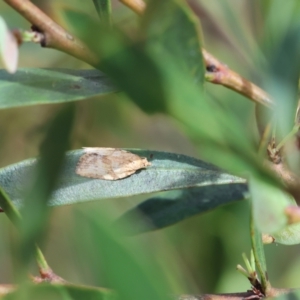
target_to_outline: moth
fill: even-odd
[[[84,148],[84,154],[80,158],[77,165],[76,170],[76,174],[84,177],[101,179],[108,180],[116,180],[124,178],[134,174],[137,170],[145,168],[152,164],[145,158],[124,150],[113,148]]]

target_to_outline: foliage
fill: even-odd
[[[300,53],[299,23],[300,5],[296,0],[292,0],[282,8],[279,0],[246,2],[241,0],[238,8],[229,1],[217,1],[149,0],[145,13],[137,19],[126,8],[108,0],[94,0],[92,4],[73,1],[63,8],[59,17],[47,7],[46,1],[40,1],[49,15],[69,30],[64,39],[56,41],[50,33],[33,27],[33,31],[9,31],[5,21],[0,18],[0,54],[5,68],[12,74],[18,55],[14,52],[9,53],[5,47],[12,46],[16,52],[16,40],[36,42],[66,52],[61,54],[44,49],[20,51],[20,66],[14,75],[0,69],[0,112],[3,119],[1,131],[4,137],[0,150],[2,155],[0,174],[0,205],[4,211],[0,219],[6,229],[5,213],[16,227],[11,258],[15,265],[15,283],[19,284],[12,293],[5,293],[4,299],[28,299],[46,297],[57,299],[164,299],[168,296],[200,292],[245,291],[248,283],[238,284],[239,277],[231,272],[241,253],[252,248],[258,274],[249,267],[248,272],[240,268],[249,279],[256,296],[275,296],[281,293],[270,284],[268,276],[274,271],[278,279],[281,274],[272,266],[267,270],[262,233],[268,233],[280,244],[298,244],[300,235],[299,224],[292,224],[286,208],[298,208],[299,151],[295,145],[299,124],[296,115],[299,79]],[[75,173],[76,166],[84,151],[81,146],[120,147],[147,159],[152,165],[126,178],[112,181],[82,177]],[[236,92],[254,100],[247,87],[253,83],[241,78],[242,85],[229,86],[233,91],[208,85],[217,66],[210,66],[203,45],[209,47],[216,42],[215,54],[231,62],[240,72],[261,79],[261,84],[272,97],[274,105],[267,115],[261,105],[256,104],[256,121],[253,116],[254,105]],[[13,139],[14,125],[17,132],[24,130],[25,142],[34,149],[19,157],[17,144],[8,156],[4,146]],[[53,284],[31,285],[26,278],[35,256],[40,276],[32,280],[36,282],[48,281]],[[256,21],[250,26],[237,14],[243,8],[251,9],[249,14]],[[54,262],[50,268],[37,244],[44,247],[45,243]],[[34,54],[47,53],[37,64],[22,62],[22,55],[34,61]],[[71,250],[72,263],[58,253]],[[46,235],[53,226],[58,228],[52,238]],[[280,249],[284,255],[293,257],[293,250]],[[288,171],[278,171],[282,161],[286,162]],[[71,240],[64,250],[63,241],[63,234]],[[70,54],[86,62],[68,61]],[[210,19],[214,30],[205,23],[205,17]],[[0,248],[0,253],[8,261],[8,255]],[[271,253],[274,263],[280,255]],[[202,29],[197,13],[204,19]],[[4,230],[0,237],[8,243]],[[183,264],[196,266],[189,271]],[[29,140],[32,134],[37,136],[37,141]],[[34,127],[33,118],[41,120]],[[225,85],[220,72],[219,83]],[[35,153],[40,157],[27,159]],[[200,288],[193,282],[201,280]],[[59,1],[51,5],[58,9]],[[279,22],[276,14],[282,10]],[[214,209],[210,215],[201,214]],[[89,62],[95,69],[86,68]],[[296,184],[289,185],[291,177]],[[73,285],[68,281],[81,282]],[[175,226],[154,232],[171,225]]]

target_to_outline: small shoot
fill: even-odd
[[[254,295],[250,297],[254,299],[259,299],[265,297],[264,291],[263,291],[261,283],[257,275],[256,268],[255,259],[254,255],[253,250],[251,250],[250,255],[250,261],[247,257],[245,253],[242,254],[243,259],[246,267],[246,269],[241,266],[242,265],[237,265],[236,269],[250,281],[252,289],[253,294]],[[251,298],[246,298],[249,299]]]
[[[243,259],[246,267],[246,269],[241,266],[242,265],[237,265],[237,270],[242,274],[247,277],[247,278],[250,282],[252,286],[256,287],[258,284],[260,287],[260,282],[257,275],[255,264],[255,260],[254,255],[252,250],[251,249],[250,256],[250,261],[247,257],[245,253],[242,254]]]
[[[292,129],[278,144],[276,148],[277,151],[279,152],[284,146],[288,142],[293,138],[294,138],[297,133],[298,133],[300,126],[300,124],[297,122]]]

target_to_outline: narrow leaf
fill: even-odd
[[[98,179],[87,178],[80,176],[75,173],[79,159],[84,153],[83,149],[69,152],[66,156],[64,169],[58,179],[58,183],[53,193],[49,204],[54,206],[108,198],[116,198],[184,188],[205,186],[215,184],[245,183],[244,179],[225,173],[215,166],[187,156],[171,153],[145,150],[127,149],[131,152],[143,157],[147,158],[151,165],[126,178],[114,181],[109,181]],[[24,192],[33,184],[33,180],[37,171],[37,159],[30,159],[19,163],[0,169],[0,185],[16,205],[21,205],[24,198]]]
[[[98,68],[110,77],[112,81],[134,101],[138,105],[145,111],[149,113],[153,113],[162,111],[166,112],[165,93],[163,84],[161,81],[161,75],[157,65],[149,55],[145,52],[143,43],[134,43],[122,33],[116,30],[110,30],[104,26],[100,30],[101,34],[99,36],[99,24],[93,21],[89,16],[82,13],[70,10],[65,10],[65,19],[71,26],[70,30],[74,32],[78,36],[102,59]],[[93,38],[97,35],[97,39]]]
[[[252,213],[250,223],[251,239],[252,247],[258,272],[260,276],[262,288],[265,293],[269,288],[270,290],[270,284],[268,278],[266,262],[264,250],[264,247],[262,239],[262,233],[258,230],[254,221],[253,215]]]
[[[109,25],[111,22],[111,0],[93,0],[94,5],[101,20],[102,21]]]
[[[74,106],[69,106],[58,113],[52,121],[44,141],[42,143],[40,149],[40,158],[37,163],[35,176],[31,176],[31,184],[27,189],[23,191],[24,202],[24,206],[22,209],[22,217],[21,232],[22,236],[20,248],[21,259],[21,263],[25,264],[29,262],[31,257],[34,252],[35,244],[41,237],[47,223],[48,213],[47,204],[52,191],[55,187],[59,174],[63,164],[65,151],[69,148],[69,138],[72,127],[74,115]]]
[[[145,30],[147,37],[147,46],[159,56],[161,55],[162,51],[171,56],[184,74],[189,74],[195,83],[203,84],[204,80],[204,63],[201,50],[201,39],[202,35],[199,21],[189,7],[185,1],[175,0],[166,1],[154,0],[149,2],[144,19]]]
[[[97,95],[110,93],[116,91],[115,87],[111,83],[104,74],[96,70],[79,70],[57,69],[19,69],[14,75],[9,74],[4,70],[0,70],[0,109],[14,107],[42,104],[50,104],[81,100]]]
[[[130,234],[140,233],[145,231],[159,229],[174,224],[197,214],[211,210],[219,206],[227,204],[236,201],[244,199],[247,193],[247,185],[242,183],[236,183],[218,184],[218,182],[212,182],[209,185],[201,187],[191,188],[180,190],[170,191],[149,199],[140,204],[136,207],[127,212],[117,221],[117,225],[122,225],[123,222],[136,217],[139,213],[143,219],[135,226]]]
[[[87,214],[78,213],[76,217],[76,234],[82,237],[78,247],[80,248],[82,244],[87,245],[84,248],[85,261],[90,265],[91,271],[97,279],[103,281],[103,276],[111,288],[116,292],[120,299],[129,300],[143,300],[164,299],[171,291],[167,289],[167,275],[162,273],[161,265],[157,256],[143,245],[135,241],[129,241],[125,239],[122,231],[107,225],[112,223],[103,212],[95,212]]]

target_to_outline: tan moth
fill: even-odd
[[[115,180],[127,177],[135,173],[137,170],[145,168],[151,165],[146,158],[144,158],[130,152],[124,150],[113,148],[84,148],[84,154],[80,158],[77,165],[76,170],[76,174],[84,177],[101,179],[108,180]]]

